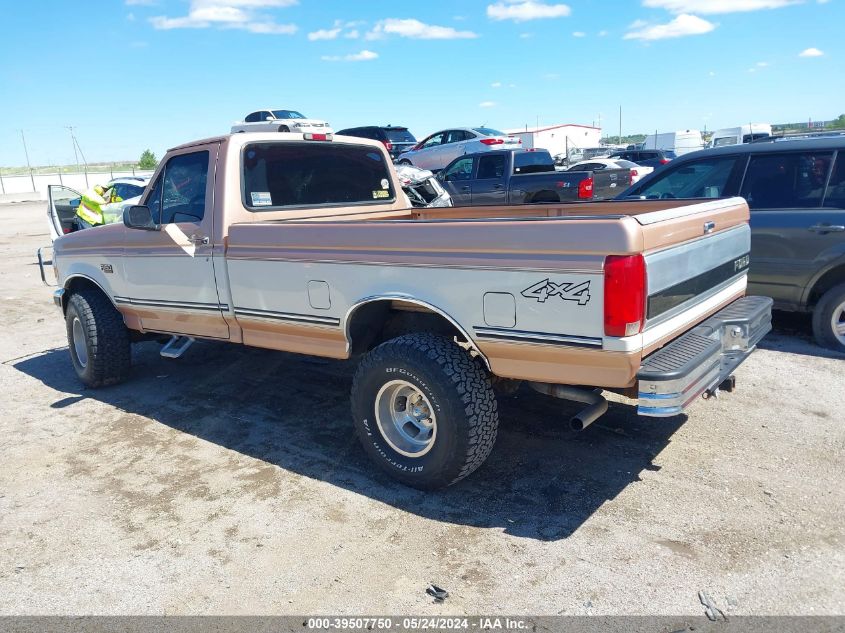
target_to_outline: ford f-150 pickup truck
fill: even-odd
[[[455,160],[438,173],[438,178],[449,193],[455,206],[526,204],[579,201],[614,197],[618,191],[630,184],[629,170],[610,170],[606,175],[584,170],[568,172],[556,171],[553,159],[547,150],[518,149],[514,150],[499,150],[465,155]],[[621,187],[617,190],[617,179]]]
[[[359,362],[352,385],[352,418],[365,452],[382,468],[406,484],[428,490],[452,484],[475,470],[492,451],[498,424],[496,392],[523,380],[539,392],[584,403],[585,408],[570,420],[574,428],[584,428],[608,409],[600,390],[616,391],[636,401],[640,415],[675,416],[700,395],[733,386],[733,372],[770,328],[770,299],[745,296],[749,246],[748,207],[741,197],[697,203],[667,200],[457,208],[407,209],[385,146],[372,140],[307,133],[240,133],[186,144],[169,150],[138,204],[126,209],[123,221],[59,237],[54,243],[55,301],[65,318],[71,363],[81,381],[93,389],[128,379],[133,341],[168,338],[161,355],[178,357],[198,338]]]

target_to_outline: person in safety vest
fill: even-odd
[[[89,228],[114,222],[122,216],[122,206],[118,204],[122,200],[113,186],[109,187],[97,185],[81,195],[80,202],[76,214],[77,229]]]

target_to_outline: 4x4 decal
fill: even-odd
[[[541,281],[522,291],[522,296],[530,299],[534,299],[543,304],[548,298],[557,296],[566,301],[573,301],[582,306],[587,304],[590,299],[590,281],[578,283],[574,282],[565,282],[558,284],[551,282],[548,278]]]

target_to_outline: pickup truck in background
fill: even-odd
[[[508,149],[465,155],[453,161],[438,173],[438,178],[450,195],[455,206],[504,205],[565,202],[596,199],[594,175],[590,172],[571,173],[556,171],[554,161],[547,150],[523,149]],[[608,197],[616,196],[617,190],[604,187]],[[601,182],[609,181],[608,177]],[[628,185],[627,180],[622,188]]]
[[[240,133],[183,144],[167,152],[139,203],[126,209],[122,222],[59,236],[54,242],[55,302],[65,320],[71,364],[80,380],[91,389],[121,382],[131,375],[131,344],[145,339],[167,340],[161,355],[178,358],[197,338],[358,362],[351,390],[351,417],[364,450],[382,469],[406,484],[427,490],[445,486],[468,476],[488,457],[497,436],[498,416],[495,387],[510,387],[522,380],[541,393],[584,403],[585,408],[570,419],[573,428],[584,428],[607,410],[603,388],[633,399],[641,416],[676,416],[700,395],[733,386],[732,375],[770,328],[770,299],[745,296],[749,243],[748,207],[741,197],[703,202],[659,200],[573,204],[408,209],[385,146],[374,140],[290,133]]]

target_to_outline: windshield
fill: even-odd
[[[615,160],[616,164],[624,168],[635,169],[640,166],[628,160],[620,159],[619,160]]]
[[[416,139],[407,129],[401,128],[388,129],[390,128],[384,130],[389,141],[393,143],[416,143]]]
[[[264,143],[247,145],[243,155],[244,204],[255,211],[284,207],[295,207],[321,205],[339,205],[393,202],[395,195],[387,164],[381,152],[366,146],[329,143],[302,142],[298,143]]]
[[[306,117],[302,114],[296,111],[284,110],[275,110],[271,112],[278,119],[305,119]]]
[[[503,132],[491,128],[481,127],[479,128],[474,128],[472,129],[482,135],[489,136],[509,136]]]

